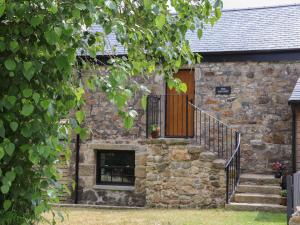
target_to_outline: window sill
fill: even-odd
[[[113,185],[95,185],[94,184],[93,189],[106,190],[112,190],[127,191],[134,191],[135,187],[133,186],[129,186]]]

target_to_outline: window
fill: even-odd
[[[124,151],[105,150],[101,151],[97,151],[97,171],[96,184],[99,185],[134,185],[134,175],[135,155],[135,151]]]

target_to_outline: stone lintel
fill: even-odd
[[[181,138],[159,138],[155,139],[146,139],[142,141],[138,142],[141,144],[145,144],[154,145],[159,144],[176,145],[187,145],[191,142],[190,141],[189,139]]]
[[[116,144],[98,143],[93,143],[88,145],[90,149],[99,150],[126,150],[137,151],[141,151],[146,149],[138,145],[126,144]]]

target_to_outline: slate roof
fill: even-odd
[[[291,95],[288,101],[290,103],[288,104],[296,103],[300,103],[300,78],[298,78],[297,82]]]
[[[300,49],[300,4],[296,4],[292,5],[278,6],[259,8],[239,9],[223,10],[221,19],[217,22],[213,28],[209,26],[204,30],[202,40],[198,39],[196,32],[187,32],[187,39],[189,40],[193,52],[209,53],[212,52],[233,52],[254,51],[279,50]],[[116,47],[115,55],[121,55],[126,54],[126,50],[117,42],[113,34],[108,37],[109,44]],[[101,27],[95,25],[92,30],[97,31],[101,31]],[[112,53],[109,47],[106,51],[105,55]]]

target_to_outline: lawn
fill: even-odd
[[[120,210],[94,209],[66,208],[62,210],[66,213],[64,222],[58,222],[61,220],[57,218],[57,225],[286,225],[286,214],[255,212],[245,212],[227,211],[219,209],[201,210],[155,209],[131,210]],[[51,218],[50,213],[45,216]]]

